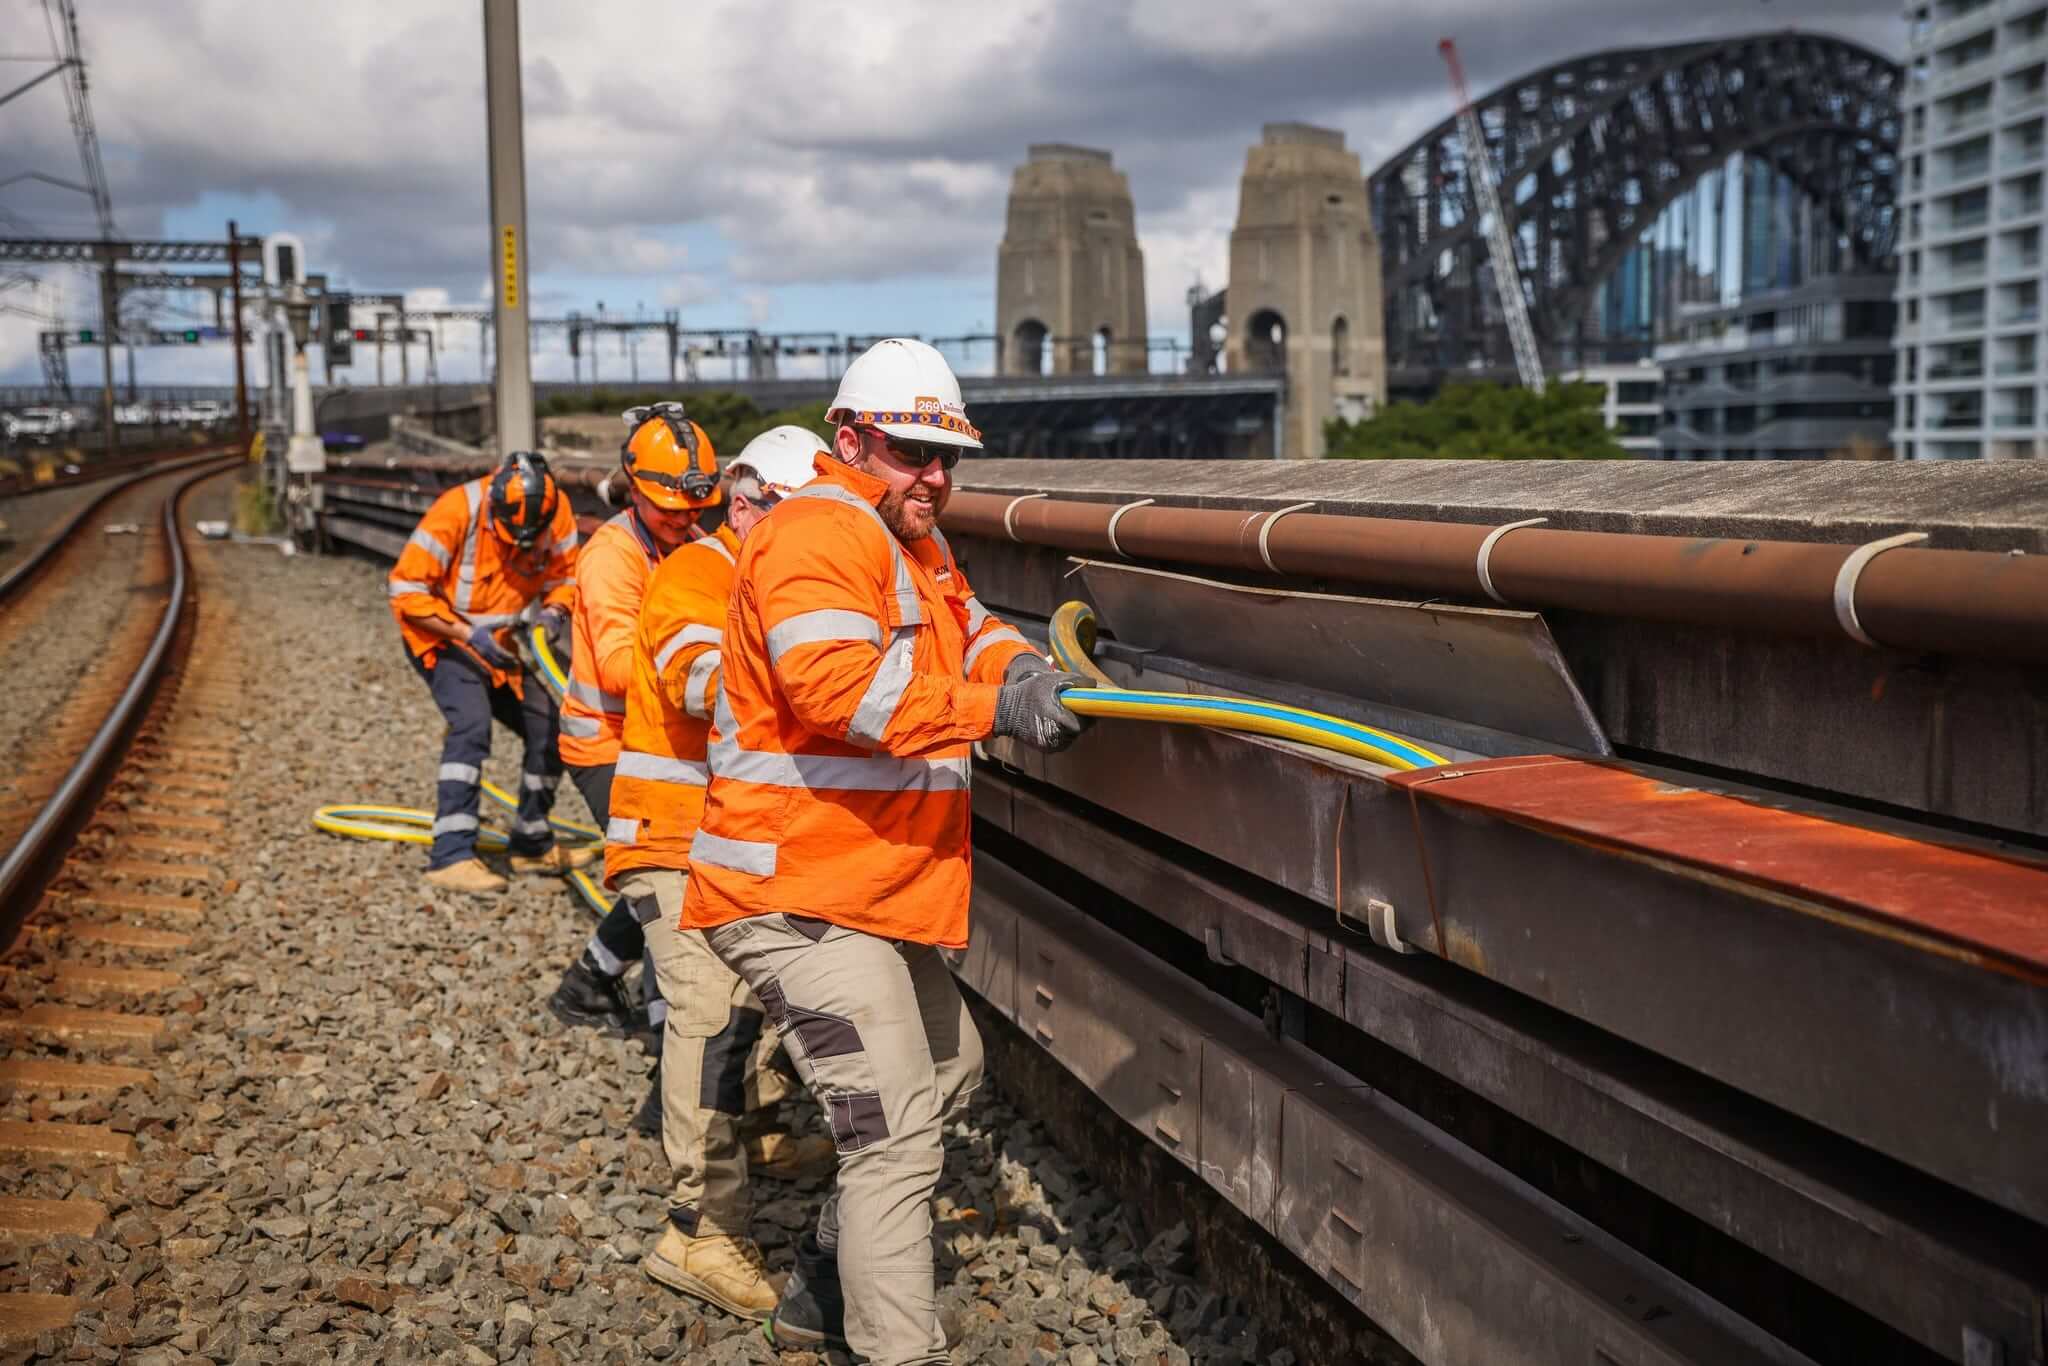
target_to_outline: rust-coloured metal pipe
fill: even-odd
[[[1852,636],[1836,602],[1845,567],[1858,547],[1834,544],[1567,531],[1527,525],[1504,531],[1481,525],[1323,514],[1124,505],[961,491],[954,494],[941,521],[949,533],[1023,541],[1077,553],[1332,579],[1441,597],[1488,601],[1480,559],[1500,600],[1516,606],[1788,634]],[[1902,650],[2048,660],[2048,557],[1901,546],[1870,557],[1853,576],[1853,620],[1875,642]]]

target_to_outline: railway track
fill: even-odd
[[[227,874],[213,859],[239,734],[232,724],[240,670],[227,608],[202,591],[213,573],[212,550],[187,542],[180,511],[198,487],[229,475],[239,462],[214,456],[137,476],[96,499],[0,588],[0,644],[11,650],[78,619],[84,597],[112,599],[106,634],[91,634],[94,656],[82,673],[42,683],[45,706],[18,744],[0,803],[0,925],[7,943],[0,1020],[10,1052],[0,1063],[0,1238],[29,1247],[30,1257],[0,1271],[0,1344],[18,1349],[70,1324],[85,1297],[30,1289],[35,1245],[63,1238],[94,1238],[110,1223],[106,1194],[124,1188],[136,1155],[135,1125],[114,1109],[120,1096],[153,1088],[148,1055],[176,1031],[192,998],[175,964]],[[92,528],[132,517],[136,531],[116,536]]]

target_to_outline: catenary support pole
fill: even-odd
[[[242,333],[243,308],[240,266],[240,242],[237,223],[231,219],[227,225],[228,252],[233,306],[229,331],[235,359],[235,392],[238,444],[246,457],[252,436],[246,375],[246,359]]]
[[[483,0],[492,246],[492,274],[498,362],[494,414],[500,452],[534,448],[535,432],[527,301],[527,234],[523,150],[523,116],[520,79],[519,10],[517,0]]]

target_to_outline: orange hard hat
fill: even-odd
[[[500,535],[523,550],[531,549],[553,522],[560,492],[544,458],[536,452],[511,452],[494,476],[489,489],[490,521]]]
[[[632,432],[621,451],[621,467],[640,493],[656,506],[670,511],[712,507],[720,502],[718,469],[713,444],[703,428],[685,416],[682,403],[668,402],[628,410],[624,415]]]

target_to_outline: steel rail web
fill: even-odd
[[[144,480],[220,458],[218,449],[196,456],[193,460],[156,467],[146,467],[112,483],[71,515],[51,537],[24,560],[0,576],[0,603],[4,603],[26,587],[70,540],[84,522],[97,513],[109,500]]]
[[[189,558],[179,533],[178,510],[186,493],[195,485],[232,467],[238,456],[192,472],[166,497],[161,516],[172,568],[169,599],[145,655],[114,706],[25,833],[0,863],[0,938],[11,948],[37,899],[39,873],[75,821],[98,796],[104,778],[123,753],[132,729],[158,694],[173,643],[191,611]]]

